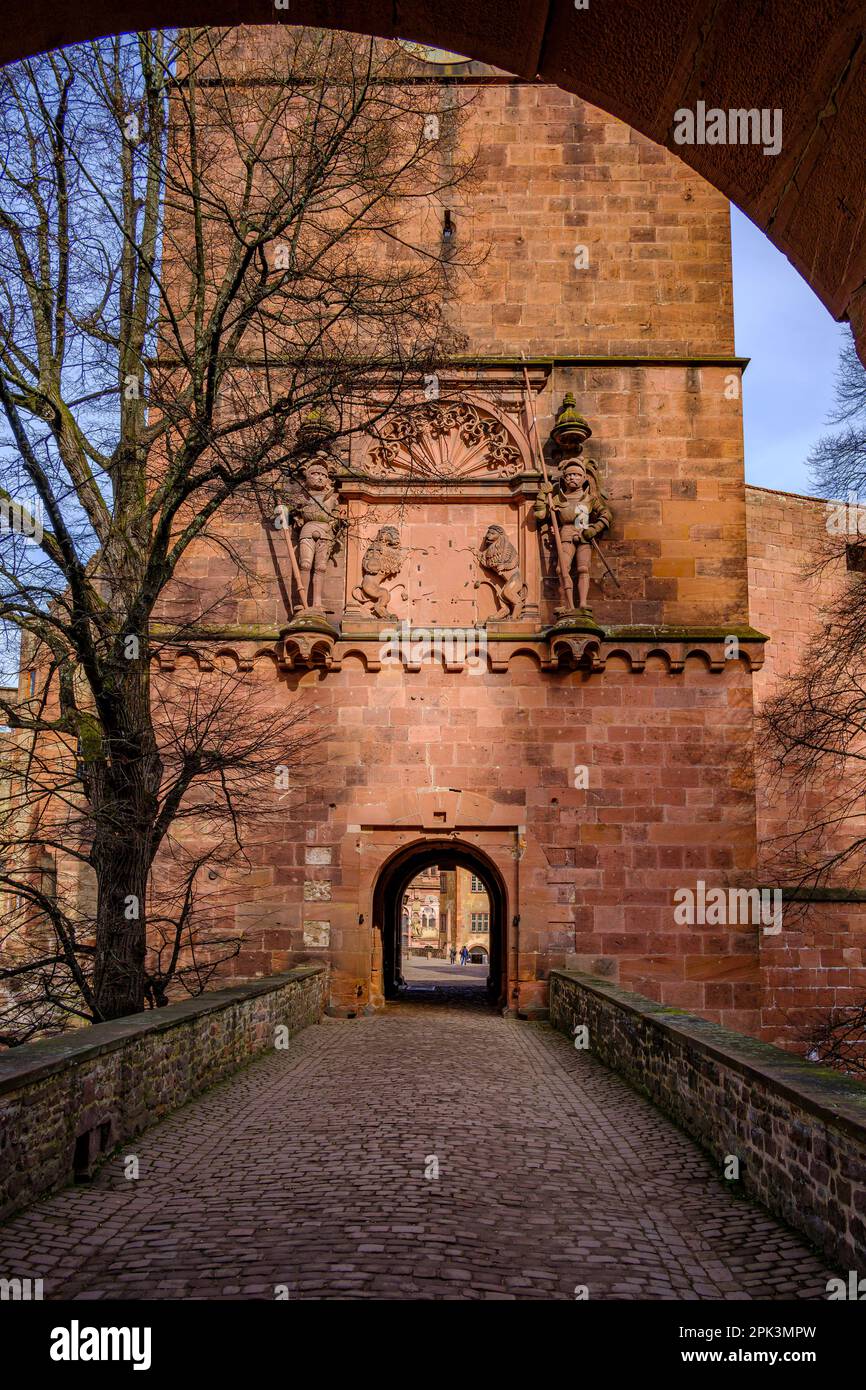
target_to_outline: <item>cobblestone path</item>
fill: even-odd
[[[472,1299],[572,1299],[579,1285],[593,1298],[820,1299],[830,1272],[788,1229],[726,1187],[699,1149],[625,1083],[546,1025],[509,1021],[469,1000],[396,1003],[382,1016],[347,1021],[327,1019],[293,1039],[288,1050],[260,1059],[125,1147],[141,1161],[138,1181],[123,1177],[122,1156],[114,1157],[91,1185],[68,1189],[18,1215],[0,1229],[0,1276],[42,1277],[47,1298],[275,1298],[275,1286],[286,1286],[289,1298]]]

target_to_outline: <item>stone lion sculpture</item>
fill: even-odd
[[[521,575],[517,550],[507,536],[502,526],[494,524],[488,527],[477,554],[480,565],[498,578],[499,584],[491,584],[497,604],[496,617],[504,616],[519,619],[523,613],[527,589]]]
[[[401,570],[405,557],[400,545],[399,531],[394,526],[385,526],[379,529],[362,558],[362,583],[353,589],[352,595],[356,602],[368,604],[372,615],[381,619],[395,617],[387,609],[394,589],[401,589],[404,600],[407,596],[405,586],[399,584],[389,586],[386,581],[394,579]]]

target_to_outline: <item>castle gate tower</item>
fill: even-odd
[[[740,384],[742,361],[734,356],[728,208],[724,199],[672,155],[572,95],[446,55],[418,49],[414,59],[434,116],[459,92],[474,94],[466,128],[480,149],[478,180],[439,211],[442,235],[485,247],[486,257],[452,310],[466,346],[405,394],[400,410],[368,436],[357,431],[339,457],[312,448],[286,546],[267,515],[251,510],[232,531],[256,583],[247,596],[224,593],[225,560],[203,549],[192,572],[204,618],[165,664],[205,661],[244,672],[259,700],[309,710],[320,732],[307,775],[279,790],[281,815],[257,845],[248,879],[225,886],[226,925],[244,936],[235,974],[251,977],[323,957],[332,965],[331,1008],[346,1015],[381,1007],[400,981],[400,905],[408,884],[427,866],[470,871],[490,896],[489,995],[500,1007],[528,1017],[544,1013],[551,968],[581,968],[745,1031],[758,1031],[759,1002],[756,927],[677,923],[673,894],[695,884],[749,884],[755,861],[755,805],[750,773],[752,674],[762,660],[762,636],[749,627]],[[244,43],[269,44],[271,31],[249,30]]]

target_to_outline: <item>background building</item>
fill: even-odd
[[[404,894],[401,912],[401,930],[404,935],[404,957],[418,955],[429,957],[442,957],[446,950],[447,917],[444,921],[440,912],[441,889],[440,884],[440,872],[436,866],[429,866],[413,880]]]
[[[448,959],[452,949],[458,955],[464,947],[470,952],[474,964],[485,964],[489,961],[490,902],[485,886],[477,875],[464,868],[445,869],[430,865],[413,879],[403,895],[401,914],[401,934],[403,945],[403,957],[420,955]]]

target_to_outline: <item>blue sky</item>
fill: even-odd
[[[814,492],[804,463],[814,442],[825,431],[827,414],[832,410],[835,369],[844,331],[789,262],[743,214],[731,206],[736,351],[752,359],[743,377],[746,482],[761,486],[799,493]]]

